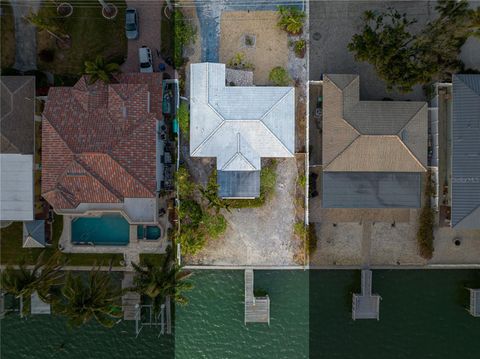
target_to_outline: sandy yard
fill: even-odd
[[[253,12],[239,11],[234,11],[230,12],[223,12],[221,16],[220,33],[220,45],[219,58],[221,63],[226,63],[238,53],[244,53],[246,61],[253,64],[255,68],[254,73],[254,83],[258,85],[269,85],[268,76],[271,69],[277,66],[287,68],[289,51],[288,44],[287,33],[279,29],[277,25],[278,19],[278,15],[276,11],[257,11]],[[245,34],[254,35],[256,39],[255,47],[246,47],[243,40]]]
[[[192,258],[188,259],[188,264],[219,265],[299,265],[294,260],[294,256],[303,250],[303,243],[294,237],[293,228],[296,219],[295,206],[295,197],[297,173],[297,166],[294,158],[278,160],[276,189],[274,195],[263,207],[257,208],[231,209],[231,213],[223,212],[228,222],[228,229],[224,236],[216,240],[209,241],[201,252]]]

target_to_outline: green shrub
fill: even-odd
[[[193,255],[202,249],[204,245],[206,240],[204,232],[200,231],[196,228],[190,225],[183,225],[181,228],[181,233],[177,237],[177,243],[180,243],[182,255]]]
[[[431,206],[431,196],[433,193],[433,187],[431,179],[431,174],[430,171],[427,175],[427,178],[424,191],[424,204],[421,210],[417,232],[417,240],[420,254],[423,258],[427,259],[431,259],[433,255],[434,248],[433,243],[434,237],[433,233],[434,219],[434,212]]]
[[[298,222],[294,224],[294,233],[301,238],[303,238],[305,237],[307,233],[307,229],[304,223],[305,222]]]
[[[187,199],[180,202],[179,214],[179,218],[185,223],[194,226],[198,226],[202,222],[203,216],[203,211],[199,203],[191,199]]]
[[[287,71],[282,67],[279,66],[274,68],[270,71],[269,78],[270,82],[277,86],[286,86],[290,84],[291,83],[291,79]]]
[[[225,232],[227,228],[227,222],[224,216],[220,214],[214,215],[205,214],[203,219],[203,223],[207,236],[211,238],[217,238]]]
[[[178,111],[178,119],[181,132],[188,138],[189,134],[189,120],[190,122],[189,115],[189,111],[188,104],[184,101],[183,100],[180,104]]]
[[[227,63],[227,68],[235,69],[240,70],[254,70],[254,66],[250,63],[245,60],[245,54],[241,52],[235,54],[235,56],[230,59]]]
[[[297,57],[302,58],[304,57],[306,48],[306,42],[304,39],[300,39],[302,40],[295,41],[294,46],[294,50]]]
[[[196,30],[185,18],[183,14],[180,10],[175,10],[173,15],[174,23],[174,49],[173,60],[176,68],[182,67],[186,60],[183,57],[183,50],[184,46],[190,43],[195,41]]]
[[[313,255],[317,248],[317,241],[315,225],[314,223],[310,223],[308,226],[308,234],[306,238],[307,244],[306,242],[306,246],[307,252],[309,256]]]
[[[192,195],[195,188],[195,184],[191,181],[189,172],[188,171],[185,167],[181,166],[180,166],[178,170],[175,174],[175,180],[178,192],[180,198],[187,198],[191,196]]]
[[[306,178],[305,174],[301,174],[298,178],[298,185],[303,189],[305,189],[306,183]]]
[[[305,13],[295,7],[278,6],[278,10],[280,18],[277,24],[280,28],[284,30],[290,34],[295,35],[301,34],[303,30],[303,25],[305,17]]]

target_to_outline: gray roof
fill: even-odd
[[[32,76],[0,76],[0,95],[1,99],[0,116],[0,153],[7,153],[30,154],[34,154],[34,122],[35,78]]]
[[[421,192],[421,173],[383,172],[323,172],[323,207],[328,208],[416,208],[420,207]]]
[[[260,171],[217,171],[217,182],[219,186],[219,197],[224,198],[255,198],[260,196]]]
[[[261,157],[293,157],[295,149],[295,96],[293,87],[255,87],[225,86],[225,65],[213,63],[191,64],[190,139],[190,156],[195,157],[217,157],[217,171],[244,171],[261,170]]]
[[[45,220],[34,220],[32,221],[27,221],[23,222],[23,248],[40,248],[45,247],[46,242],[45,237]]]
[[[452,226],[458,228],[480,228],[480,75],[466,75],[461,74],[453,76],[453,103],[452,138]]]

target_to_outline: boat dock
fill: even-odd
[[[254,297],[254,273],[252,269],[245,269],[245,318],[244,320],[245,324],[250,323],[266,323],[270,324],[270,300],[268,296],[262,297]]]
[[[361,293],[353,294],[352,303],[352,316],[353,320],[360,319],[375,319],[379,320],[379,306],[381,297],[376,294],[372,294],[372,271],[367,269],[361,271]]]
[[[124,320],[134,321],[136,317],[136,306],[140,304],[140,294],[133,292],[129,291],[122,296],[122,306]],[[122,281],[122,289],[129,288],[133,287],[133,272],[125,272]]]
[[[472,316],[476,317],[480,317],[480,289],[474,289],[468,288],[468,289],[470,293],[470,305],[469,312]]]

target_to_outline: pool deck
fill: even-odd
[[[162,232],[162,237],[158,240],[139,240],[137,237],[137,225],[133,224],[130,224],[129,231],[129,243],[126,245],[76,245],[72,243],[71,222],[77,216],[69,216],[65,215],[63,218],[63,231],[58,244],[63,247],[62,252],[67,253],[123,253],[126,266],[126,270],[133,270],[131,262],[139,263],[140,259],[139,257],[140,253],[144,253],[161,254],[165,253],[167,247],[170,243],[167,239],[167,230],[169,227],[167,216],[162,217],[158,224]]]

